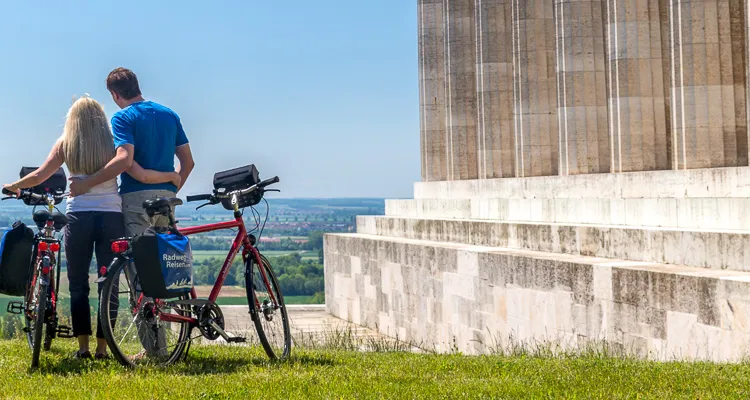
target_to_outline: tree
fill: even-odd
[[[324,241],[324,236],[323,232],[319,231],[312,231],[308,236],[308,241],[306,244],[306,250],[315,250],[322,249]]]

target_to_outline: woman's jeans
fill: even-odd
[[[65,232],[64,239],[65,253],[67,261],[67,271],[70,285],[71,305],[73,336],[92,334],[89,297],[90,287],[89,277],[92,254],[96,254],[97,266],[109,266],[115,256],[111,250],[111,241],[126,236],[123,214],[115,212],[93,212],[67,212],[68,222]],[[104,338],[98,317],[96,338]],[[98,293],[101,294],[102,283],[98,283]],[[98,275],[100,268],[96,268]]]

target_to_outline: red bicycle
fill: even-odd
[[[99,316],[102,320],[103,333],[114,356],[122,365],[137,366],[144,363],[171,364],[186,354],[193,339],[204,338],[212,341],[222,337],[227,343],[244,343],[248,339],[238,336],[231,336],[225,330],[224,314],[216,301],[236,256],[241,250],[245,273],[245,285],[250,317],[258,334],[258,338],[269,358],[275,360],[287,358],[291,351],[291,336],[288,315],[277,279],[267,258],[258,251],[256,237],[246,230],[242,209],[256,205],[263,199],[264,192],[275,191],[264,188],[279,181],[278,176],[242,189],[217,188],[210,194],[187,197],[187,201],[208,201],[200,207],[221,203],[234,213],[234,220],[218,223],[178,229],[181,235],[190,235],[227,229],[237,229],[237,234],[208,298],[198,299],[194,288],[188,293],[172,299],[151,299],[143,294],[132,260],[132,238],[117,240],[111,246],[117,257],[107,270],[101,295]],[[169,220],[167,229],[177,231],[173,208],[182,204],[182,200],[162,198],[145,202],[143,206],[151,217],[165,217]],[[200,334],[192,337],[193,328],[198,328]]]

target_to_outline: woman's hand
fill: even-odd
[[[13,184],[4,184],[3,187],[4,190],[9,191],[15,193],[15,195],[17,198],[20,194],[20,189],[16,186]]]
[[[182,179],[180,175],[176,172],[172,172],[171,174],[170,172],[170,183],[174,184],[177,188],[180,188]]]

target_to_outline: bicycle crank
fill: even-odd
[[[199,307],[196,313],[199,324],[198,327],[202,335],[209,340],[215,340],[226,335],[224,331],[224,320],[223,313],[218,305],[212,302],[210,302]]]

